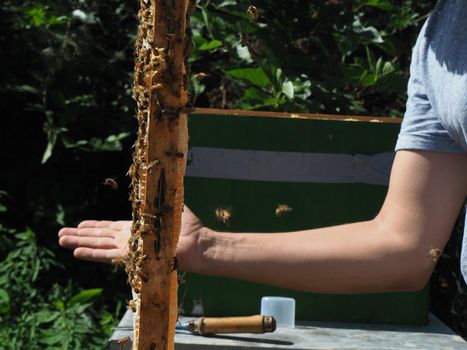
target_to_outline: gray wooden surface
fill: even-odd
[[[426,326],[403,326],[313,322],[300,323],[293,329],[278,328],[274,333],[258,335],[246,334],[219,335],[207,337],[192,335],[184,331],[177,331],[175,338],[175,350],[212,350],[255,349],[326,350],[368,350],[372,349],[385,350],[425,350],[429,349],[438,350],[448,350],[467,349],[467,343],[460,337],[456,335],[435,316],[430,315],[430,323]],[[122,345],[117,345],[118,340],[127,337],[132,337],[132,313],[127,311],[109,341],[109,350],[124,350],[131,349],[131,342]]]

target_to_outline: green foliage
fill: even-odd
[[[71,0],[66,2],[56,1],[7,1],[2,3],[3,31],[2,45],[6,54],[3,59],[2,75],[5,79],[0,88],[0,92],[6,96],[13,96],[17,102],[22,101],[21,108],[33,115],[41,116],[43,123],[43,129],[47,137],[47,141],[42,158],[42,163],[48,162],[58,142],[69,148],[77,147],[89,151],[114,151],[122,149],[121,141],[130,135],[124,130],[130,123],[110,123],[103,128],[101,123],[96,123],[95,115],[111,115],[117,120],[125,119],[132,105],[130,93],[131,65],[130,61],[133,37],[128,27],[120,31],[107,30],[104,26],[123,21],[130,21],[134,24],[133,13],[123,6],[123,1],[109,1],[105,7],[98,5],[88,5],[83,1]],[[113,3],[118,5],[110,16],[104,12]],[[104,84],[111,81],[118,88],[110,89]],[[114,36],[120,36],[118,40],[114,41]],[[12,37],[6,36],[10,32]]]
[[[399,2],[383,0],[337,1],[320,1],[306,2],[295,0],[284,2],[261,0],[252,2],[233,1],[198,1],[198,10],[192,16],[194,50],[192,56],[193,70],[208,73],[208,78],[195,88],[199,100],[211,107],[294,111],[299,112],[386,115],[399,116],[403,114],[410,51],[422,21],[434,5],[434,1],[419,3],[411,1]],[[246,11],[249,5],[256,5],[258,16],[254,17]]]
[[[114,317],[102,307],[98,307],[92,301],[101,294],[102,289],[95,289],[85,290],[73,295],[73,286],[71,282],[65,287],[61,287],[58,283],[54,283],[48,278],[51,267],[62,265],[57,262],[55,255],[48,249],[37,245],[37,240],[34,232],[29,229],[23,232],[17,233],[13,230],[0,227],[2,246],[2,256],[7,255],[0,263],[0,341],[3,349],[13,349],[101,349],[105,347],[105,341],[114,323]]]

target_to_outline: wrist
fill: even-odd
[[[225,273],[225,269],[233,259],[234,250],[233,247],[241,234],[224,233],[212,230],[204,226],[200,231],[198,242],[196,258],[196,263],[192,266],[195,267],[194,272],[209,275],[217,275]]]

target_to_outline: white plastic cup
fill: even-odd
[[[266,316],[272,316],[276,319],[277,327],[290,328],[294,328],[295,324],[295,299],[291,298],[283,297],[270,296],[266,296],[261,298],[261,315]]]

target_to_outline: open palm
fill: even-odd
[[[131,233],[131,221],[107,221],[87,220],[82,222],[76,227],[66,227],[61,229],[58,234],[60,246],[73,250],[74,256],[79,259],[92,261],[109,263],[114,259],[125,258],[128,254],[128,243]],[[182,215],[182,225],[179,242],[177,248],[177,253],[182,269],[185,263],[194,253],[198,239],[199,231],[203,226],[200,220],[193,214],[189,208],[185,206]]]

